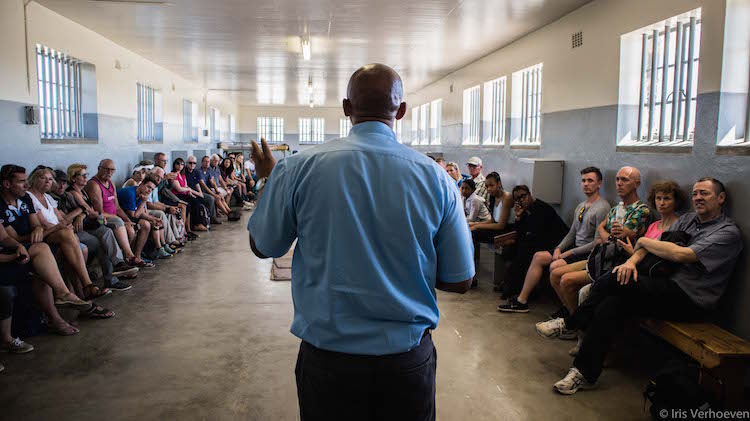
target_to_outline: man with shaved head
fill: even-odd
[[[694,211],[685,213],[658,238],[641,237],[635,245],[633,254],[625,263],[614,268],[612,272],[598,278],[591,288],[590,295],[571,316],[537,324],[537,332],[544,337],[554,338],[567,329],[585,329],[586,334],[568,375],[553,386],[561,394],[573,394],[579,390],[594,387],[602,371],[602,365],[613,339],[620,334],[627,318],[642,317],[678,321],[701,321],[709,318],[725,291],[743,246],[739,228],[722,212],[727,195],[723,183],[711,177],[703,177],[694,184],[692,192]],[[669,262],[674,269],[670,274],[653,269],[656,262]],[[638,177],[637,170],[625,167],[617,176],[627,174],[631,177]],[[651,256],[651,264],[646,258]],[[677,244],[676,239],[685,245]]]
[[[291,332],[302,340],[296,370],[301,420],[360,419],[434,420],[436,355],[430,332],[438,325],[438,312],[435,289],[461,293],[469,290],[474,272],[471,236],[463,214],[463,205],[455,182],[435,161],[397,142],[392,126],[406,114],[401,78],[393,69],[381,64],[369,64],[357,70],[350,79],[342,109],[353,125],[349,135],[301,152],[276,163],[265,139],[261,139],[262,149],[253,141],[253,157],[258,177],[269,177],[248,225],[251,248],[257,257],[281,257],[296,240],[292,270],[292,290],[295,312]],[[390,182],[394,173],[399,174],[400,183]]]

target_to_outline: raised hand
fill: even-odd
[[[265,139],[261,138],[261,147],[253,140],[252,143],[252,158],[256,166],[256,174],[262,178],[268,177],[276,164],[276,161]]]

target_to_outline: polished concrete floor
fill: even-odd
[[[270,261],[261,261],[250,254],[245,228],[247,213],[241,222],[223,224],[188,247],[184,253],[149,270],[143,270],[130,291],[112,294],[98,302],[117,311],[115,318],[101,321],[76,320],[82,332],[74,337],[42,336],[27,339],[37,350],[25,355],[0,354],[0,362],[7,368],[0,375],[0,419],[47,420],[298,420],[294,367],[299,341],[288,332],[293,313],[289,283],[269,281]],[[530,314],[501,314],[496,311],[498,299],[488,281],[463,296],[438,292],[441,321],[433,336],[438,350],[437,420],[597,420],[602,419],[645,420],[642,392],[647,375],[636,355],[625,355],[602,375],[598,389],[564,397],[552,392],[552,384],[566,374],[572,359],[566,354],[574,342],[545,340],[534,333],[533,325],[555,309],[551,301],[533,306]],[[491,255],[483,256],[483,279],[490,279]]]

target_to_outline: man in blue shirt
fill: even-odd
[[[436,355],[430,332],[437,327],[439,315],[435,289],[463,293],[469,290],[474,271],[472,242],[458,190],[446,172],[428,157],[398,143],[392,127],[406,113],[401,79],[393,69],[378,63],[362,67],[351,76],[343,109],[354,125],[349,135],[285,158],[276,164],[266,141],[261,139],[263,150],[253,141],[253,157],[259,178],[270,175],[248,225],[251,248],[259,258],[283,256],[296,240],[292,269],[292,290],[295,312],[291,332],[302,340],[296,370],[301,420],[372,419],[434,420]],[[400,183],[392,183],[392,174],[397,173]]]

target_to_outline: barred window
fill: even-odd
[[[483,137],[483,144],[488,145],[503,145],[505,141],[506,96],[506,85],[507,77],[504,76],[488,82],[484,84],[484,126],[489,128]]]
[[[82,109],[82,103],[83,99],[81,61],[75,58],[50,48],[37,44],[37,67],[39,99],[41,137],[50,139],[59,138],[84,138],[84,125]]]
[[[150,141],[163,139],[162,104],[161,92],[145,84],[137,82],[137,117],[138,129],[137,134],[138,140],[143,140]]]
[[[324,118],[299,118],[299,142],[309,144],[318,144],[324,142]]]
[[[339,133],[340,137],[344,137],[348,136],[350,130],[351,130],[352,126],[350,118],[346,117],[347,118],[341,118],[340,121],[340,129]]]
[[[259,137],[265,139],[270,143],[283,143],[284,139],[284,119],[279,117],[258,117],[257,122],[257,132]]]

